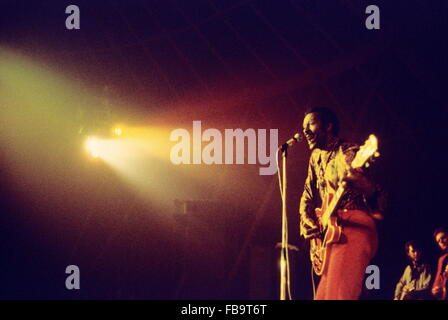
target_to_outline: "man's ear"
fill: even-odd
[[[328,123],[326,130],[327,132],[328,133],[333,131],[333,123],[329,122],[331,123]]]

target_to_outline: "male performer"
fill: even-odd
[[[406,242],[405,249],[406,254],[410,261],[410,264],[405,269],[402,276],[396,286],[394,297],[394,300],[421,300],[428,299],[430,296],[429,292],[431,279],[430,265],[422,263],[422,251],[420,246],[413,240]]]
[[[311,151],[308,173],[300,203],[301,227],[301,234],[306,238],[311,238],[318,235],[318,223],[315,213],[315,208],[320,208],[330,189],[337,190],[339,183],[344,183],[347,190],[336,211],[339,222],[342,227],[342,236],[339,242],[328,246],[329,254],[328,264],[321,278],[316,294],[314,298],[321,300],[351,300],[358,299],[361,291],[366,268],[377,250],[377,236],[376,225],[373,217],[381,218],[379,207],[379,200],[381,193],[375,184],[370,181],[364,169],[350,169],[350,165],[356,154],[358,146],[341,140],[338,136],[339,130],[339,121],[334,112],[326,108],[320,107],[309,110],[306,114],[303,123],[303,132]]]
[[[437,299],[444,300],[448,299],[447,291],[448,269],[448,232],[443,228],[438,228],[433,232],[434,239],[441,250],[443,254],[438,261],[437,270],[435,280],[432,287],[432,293]]]

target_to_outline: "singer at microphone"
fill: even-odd
[[[283,152],[287,150],[289,146],[291,146],[296,143],[302,140],[302,135],[298,133],[297,132],[294,136],[285,143],[277,148]]]

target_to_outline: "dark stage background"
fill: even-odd
[[[381,157],[373,168],[376,179],[388,193],[386,219],[379,224],[380,248],[373,262],[381,268],[381,289],[363,292],[364,299],[389,299],[406,263],[403,246],[411,238],[424,242],[426,258],[433,264],[438,254],[431,237],[434,227],[448,225],[445,206],[447,105],[446,100],[448,2],[444,0],[418,1],[283,0],[279,1],[247,0],[133,1],[4,1],[0,3],[1,224],[1,299],[278,299],[278,250],[274,247],[281,238],[281,205],[276,176],[259,176],[258,165],[173,165],[169,160],[169,132],[179,127],[191,131],[192,120],[201,120],[204,128],[277,128],[282,142],[300,129],[306,107],[320,105],[330,106],[340,115],[343,137],[361,143],[371,132],[379,136]],[[83,129],[111,123],[118,120],[128,126],[158,129],[157,137],[165,146],[158,157],[139,159],[137,173],[130,177],[106,163],[89,161],[82,149]],[[311,299],[310,267],[305,245],[298,236],[298,204],[307,170],[309,152],[303,143],[292,148],[289,156],[288,199],[290,242],[300,249],[291,253],[294,299]],[[65,8],[70,4],[77,4],[81,11],[81,30],[65,29]],[[65,289],[65,267],[73,263],[81,269],[81,290]],[[380,6],[381,30],[367,30],[365,8],[372,3]]]

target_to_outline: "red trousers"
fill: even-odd
[[[315,298],[317,300],[355,300],[359,298],[362,288],[366,268],[373,257],[377,249],[378,241],[375,220],[363,211],[355,210],[344,211],[340,210],[339,213],[342,230],[342,236],[339,243],[329,245],[328,249],[327,266],[322,276],[318,286]]]

